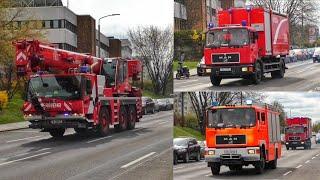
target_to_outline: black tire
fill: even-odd
[[[214,163],[213,165],[212,163],[211,169],[212,175],[219,175],[220,171],[220,164],[216,163]]]
[[[106,108],[101,108],[99,115],[99,121],[98,132],[100,136],[107,136],[110,132],[109,126],[110,122],[109,123],[110,118],[110,114],[108,109]]]
[[[275,78],[279,79],[284,78],[285,70],[285,66],[283,62],[281,62],[280,65],[280,67],[281,65],[280,70],[273,72],[271,72],[271,76],[273,79],[277,79]]]
[[[176,79],[179,80],[181,79],[181,77],[180,73],[177,73],[176,75]]]
[[[128,114],[129,112],[128,116],[129,120],[128,121],[127,129],[130,130],[134,129],[135,128],[135,124],[137,119],[137,115],[135,106],[132,105],[129,107]]]
[[[255,164],[255,169],[257,174],[262,174],[263,173],[266,166],[264,152],[262,155],[261,153],[260,161]]]
[[[119,124],[115,125],[115,130],[118,132],[120,132],[127,129],[127,125],[128,123],[126,119],[127,119],[128,115],[128,114],[125,107],[123,105],[120,109],[119,115],[118,119],[119,117]]]
[[[65,129],[59,128],[57,129],[53,129],[49,130],[50,135],[55,138],[59,138],[63,137],[64,133],[65,133]]]
[[[201,159],[201,155],[200,151],[196,153],[198,154],[197,155],[195,160],[198,161],[202,160]]]
[[[286,145],[286,149],[289,150],[289,147],[287,146]]]
[[[255,72],[252,76],[251,79],[253,84],[257,84],[256,85],[261,83],[263,75],[262,67],[261,63],[257,62],[255,64]]]
[[[213,86],[220,86],[222,79],[221,77],[218,77],[211,74],[210,79]]]
[[[173,164],[176,165],[178,164],[178,158],[175,152],[173,155]]]
[[[275,169],[277,168],[277,160],[278,158],[276,153],[276,156],[274,160],[270,162],[269,163],[268,165],[270,167],[268,168]],[[276,150],[276,152],[277,152],[277,151]]]
[[[184,163],[188,163],[189,161],[189,153],[187,151],[186,154],[184,158]]]
[[[76,133],[77,134],[81,136],[87,135],[88,131],[87,129],[83,128],[74,128],[74,129]]]

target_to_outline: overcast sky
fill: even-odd
[[[173,0],[69,0],[69,8],[77,14],[89,14],[97,20],[96,22],[98,25],[98,18],[107,15],[116,13],[122,14],[119,16],[109,17],[101,21],[101,31],[108,36],[112,36],[121,37],[125,36],[129,28],[136,27],[140,25],[154,25],[162,27],[173,24]],[[67,6],[67,0],[62,0],[65,6]]]
[[[320,121],[320,93],[308,92],[268,92],[264,94],[267,96],[266,99],[267,103],[270,103],[275,100],[279,101],[284,107],[286,112],[287,112],[288,118],[290,115],[290,108],[291,110],[291,114],[292,116],[309,117],[312,119],[313,123],[316,121]]]

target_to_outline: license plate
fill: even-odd
[[[51,120],[51,124],[62,124],[62,120]]]
[[[223,72],[230,72],[231,70],[231,68],[220,68],[220,71]]]
[[[297,142],[292,142],[292,144],[297,144]]]
[[[208,73],[211,73],[211,69],[206,69],[207,74]]]
[[[237,150],[224,150],[224,154],[237,154]]]

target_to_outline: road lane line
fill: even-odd
[[[306,164],[310,162],[310,160],[308,160],[305,162]]]
[[[302,166],[301,164],[297,166],[296,169],[297,169],[303,166],[303,164]]]
[[[204,176],[209,177],[213,175],[211,174],[208,174]]]
[[[181,166],[183,167],[178,167],[172,169],[176,170],[185,168],[185,166]]]
[[[11,132],[20,133],[39,133],[41,131],[35,131],[27,130],[25,131],[13,131]]]
[[[19,159],[6,162],[0,164],[0,166],[2,166],[14,163],[16,162],[25,160],[40,156],[47,155],[45,154],[49,154],[52,152],[46,152],[39,154],[23,158]]]
[[[283,175],[283,176],[287,176],[289,174],[293,172],[291,171],[289,171],[284,174]]]
[[[37,152],[40,152],[52,149],[50,148],[44,148],[39,150],[35,151]]]
[[[316,156],[317,158],[320,154],[317,154]]]
[[[317,157],[312,157],[312,159],[315,159]]]
[[[34,136],[32,137],[31,137],[19,139],[14,140],[6,141],[6,143],[10,143],[15,142],[26,140],[33,139],[41,137],[44,137],[42,136]]]
[[[161,122],[157,124],[160,125],[168,123],[168,121],[164,121],[166,122]]]
[[[87,142],[87,143],[91,143],[102,140],[107,139],[113,137],[111,136],[106,136],[108,137],[104,137],[92,140],[88,141]]]
[[[134,164],[135,164],[140,161],[151,156],[155,154],[157,152],[152,152],[148,154],[137,159],[133,161],[132,161],[129,163],[120,167],[123,168],[121,169],[126,168]]]

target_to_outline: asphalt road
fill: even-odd
[[[144,116],[140,123],[136,123],[136,129],[119,133],[113,133],[108,136],[103,138],[92,135],[85,137],[80,137],[75,134],[73,130],[68,131],[64,138],[60,139],[51,138],[48,133],[44,133],[30,129],[7,132],[0,133],[0,180],[64,180],[66,179],[71,180],[78,179],[82,180],[129,179],[172,179],[172,135],[173,117],[172,110],[168,112],[160,112],[153,115]]]
[[[214,87],[211,83],[209,77],[204,77],[194,76],[189,79],[179,80],[174,79],[174,88],[176,92],[187,91],[199,91],[203,90],[226,91],[237,91],[241,90],[248,91],[307,91],[320,91],[320,76],[319,78],[320,70],[320,63],[314,63],[310,60],[287,64],[288,69],[283,79],[272,79],[270,74],[266,74],[265,79],[258,85],[254,85],[249,82],[251,81],[240,79],[223,79],[219,87]]]
[[[241,171],[229,171],[229,168],[224,166],[221,167],[220,175],[213,176],[210,169],[204,161],[200,162],[192,162],[188,164],[182,163],[174,166],[174,180],[195,179],[199,179],[203,180],[210,179],[242,179],[240,180],[257,179],[272,180],[279,179],[302,180],[320,180],[320,145],[316,145],[314,144],[311,150],[306,150],[300,149],[287,151],[284,147],[282,150],[282,157],[278,161],[278,168],[274,170],[267,170],[262,174],[256,174],[253,166],[246,167]]]

